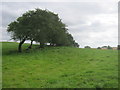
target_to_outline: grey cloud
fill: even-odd
[[[2,40],[5,41],[10,41],[11,37],[10,39],[10,35],[11,34],[7,33],[6,28],[2,28]],[[1,40],[0,39],[0,41],[1,41]]]
[[[7,27],[8,24],[11,24],[9,23],[13,21],[18,17],[7,12],[3,11],[2,14],[2,20],[3,18],[2,23],[2,27]]]

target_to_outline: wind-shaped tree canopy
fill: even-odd
[[[16,40],[20,40],[19,46],[18,49],[20,53],[21,51],[21,47],[23,43],[27,40],[31,40],[31,42],[35,41],[40,43],[41,47],[44,47],[44,43],[50,43],[52,45],[63,46],[67,45],[65,46],[72,46],[76,45],[74,40],[73,39],[72,35],[67,32],[68,29],[67,29],[65,24],[63,23],[62,22],[60,18],[59,19],[58,14],[56,14],[50,11],[46,10],[38,9],[34,9],[36,10],[32,10],[25,13],[20,17],[16,18],[18,19],[14,21],[9,24],[8,27],[7,31],[11,33],[12,37],[12,39]]]

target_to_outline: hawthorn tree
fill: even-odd
[[[12,39],[17,40],[21,41],[20,42],[18,47],[18,51],[21,52],[22,51],[22,47],[21,49],[23,43],[27,40],[32,40],[31,36],[35,35],[34,34],[33,23],[32,18],[31,18],[34,11],[30,11],[28,12],[27,12],[20,17],[19,18],[18,17],[16,21],[12,22],[8,25],[7,31],[11,33],[12,37]]]
[[[51,45],[62,46],[75,46],[75,47],[79,45],[73,40],[73,39],[72,35],[67,32],[67,30],[66,26],[61,20],[58,16],[58,14],[56,14],[50,11],[46,10],[38,9],[34,9],[36,10],[32,10],[25,13],[20,17],[18,17],[15,21],[11,22],[8,26],[7,31],[11,33],[12,37],[12,39],[17,40],[21,41],[20,42],[18,47],[18,51],[21,52],[22,50],[22,46],[26,40],[30,40],[31,42],[30,46],[26,49],[28,49],[32,48],[32,45],[33,41],[38,42],[40,43],[40,47],[43,48],[44,48],[45,43],[50,43]]]
[[[36,9],[36,10],[29,11],[25,13],[15,21],[10,23],[8,26],[8,27],[7,31],[10,32],[11,32],[12,38],[12,39],[16,40],[20,40],[19,46],[18,47],[18,51],[20,52],[22,51],[22,47],[21,49],[23,43],[27,40],[31,40],[31,45],[27,48],[31,48],[32,47],[32,43],[33,41],[37,41],[41,43],[41,45],[43,45],[47,37],[47,30],[48,30],[50,26],[49,23],[51,23],[53,19],[51,19],[52,15],[54,16],[55,14],[47,10]],[[53,26],[49,29],[52,29],[54,26],[54,24],[51,25]],[[55,22],[54,20],[53,22]]]

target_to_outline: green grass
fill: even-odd
[[[116,50],[107,50],[89,49],[85,49],[69,47],[47,47],[44,49],[38,49],[36,45],[35,44],[32,50],[28,52],[24,51],[22,52],[24,53],[18,53],[17,50],[18,43],[12,43],[4,42],[2,46],[3,54],[2,60],[3,80],[3,88],[117,88],[118,86],[118,51]],[[24,44],[23,46],[23,50],[29,45],[30,44]]]

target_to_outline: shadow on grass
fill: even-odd
[[[30,49],[23,48],[22,52],[18,52],[18,50],[13,50],[3,51],[2,54],[5,55],[20,55],[33,53],[38,52],[42,52],[46,50],[46,48],[52,48],[50,47],[41,48],[36,45],[32,48]]]

